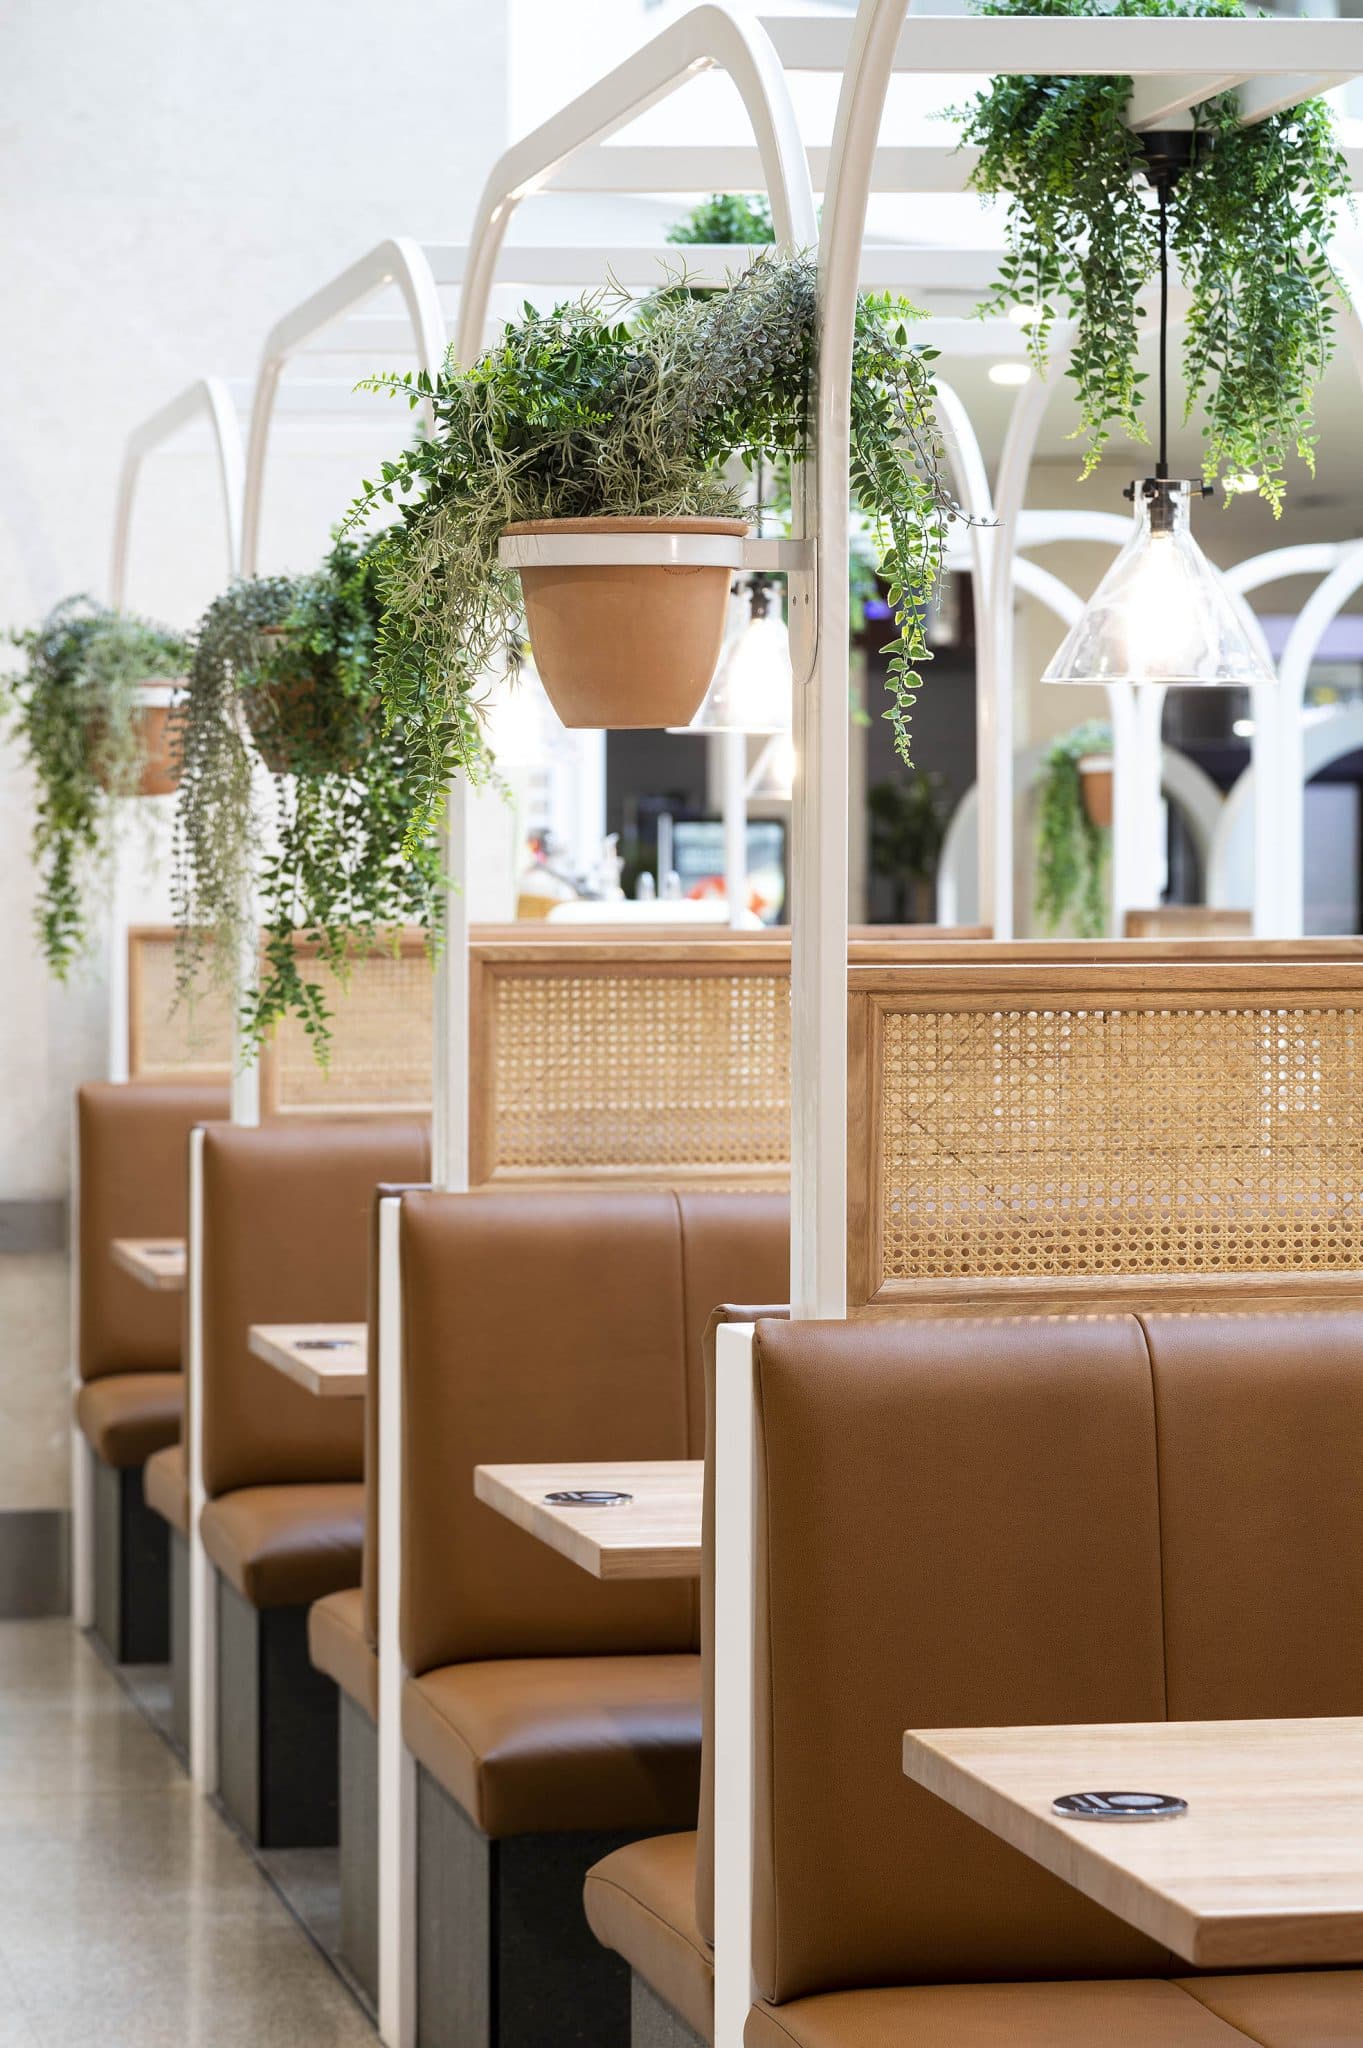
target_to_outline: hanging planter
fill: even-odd
[[[736,548],[713,567],[624,564],[555,562],[551,538],[678,532],[734,544],[746,528],[741,470],[800,461],[806,450],[817,305],[815,262],[762,255],[725,287],[701,292],[679,269],[640,305],[614,289],[541,311],[530,307],[477,362],[442,373],[367,380],[431,410],[434,430],[366,484],[350,523],[409,496],[379,560],[384,617],[376,664],[386,714],[402,719],[424,768],[424,819],[437,813],[452,774],[480,768],[480,706],[522,632],[522,589],[536,666],[567,724],[635,727],[687,724],[707,690],[719,656]],[[886,675],[898,745],[907,760],[909,712],[927,653],[924,627],[938,583],[948,521],[956,510],[946,485],[928,351],[911,346],[912,307],[886,296],[859,300],[854,335],[851,436],[853,494],[876,541],[893,617]],[[522,562],[531,544],[543,536],[545,562]],[[504,541],[523,574],[503,562]]]
[[[38,875],[36,917],[42,951],[55,977],[64,979],[87,939],[87,892],[96,888],[110,852],[116,807],[121,798],[170,794],[178,776],[178,741],[172,730],[173,683],[148,683],[147,677],[176,673],[187,660],[187,647],[167,629],[97,606],[84,597],[61,602],[38,628],[12,637],[25,658],[24,670],[8,682],[9,710],[37,784],[32,854]]]
[[[1077,763],[1084,809],[1090,824],[1101,830],[1109,830],[1113,822],[1113,760],[1110,753],[1095,752],[1082,755]]]
[[[358,772],[371,738],[371,723],[378,697],[353,698],[334,688],[335,651],[291,625],[271,625],[259,631],[260,654],[256,665],[242,674],[240,684],[241,707],[262,762],[272,775],[352,775]]]
[[[726,625],[732,569],[725,566],[642,564],[578,564],[546,561],[543,566],[520,566],[527,629],[537,669],[551,703],[567,728],[635,729],[687,725],[704,699],[718,663]],[[505,529],[506,538],[661,535],[743,537],[749,529],[745,520],[720,518],[601,517],[515,522]]]

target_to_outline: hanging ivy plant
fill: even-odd
[[[426,836],[402,850],[412,836],[412,778],[401,727],[380,717],[373,661],[379,622],[375,544],[340,540],[315,576],[238,582],[208,609],[196,639],[185,716],[184,763],[175,863],[175,908],[181,939],[181,987],[190,985],[209,940],[214,971],[228,979],[243,947],[262,935],[261,974],[242,1017],[248,1043],[259,1043],[285,1014],[299,1018],[324,1064],[331,1034],[324,986],[295,937],[313,942],[316,962],[344,980],[357,953],[392,940],[404,925],[420,924],[436,939],[440,875],[436,849]]]
[[[1093,823],[1084,802],[1080,762],[1087,755],[1112,753],[1112,733],[1107,725],[1091,721],[1054,742],[1046,757],[1041,792],[1037,850],[1035,906],[1048,931],[1068,919],[1079,937],[1095,938],[1103,936],[1108,924],[1107,879],[1111,832]]]
[[[109,854],[116,802],[139,793],[149,764],[148,729],[139,704],[138,686],[150,680],[166,681],[183,673],[188,655],[184,641],[167,629],[102,608],[83,596],[59,603],[38,628],[11,636],[25,657],[23,671],[8,681],[11,715],[38,783],[32,851],[38,875],[37,926],[42,952],[54,976],[63,981],[88,940],[88,900]]]
[[[1329,255],[1336,206],[1351,185],[1326,104],[1313,99],[1247,127],[1239,126],[1235,93],[1226,91],[1195,108],[1191,164],[1173,186],[1170,203],[1171,246],[1192,299],[1183,350],[1187,417],[1203,402],[1206,475],[1252,476],[1276,515],[1281,510],[1289,455],[1313,463],[1312,392],[1332,354],[1338,284]],[[1142,443],[1148,438],[1139,414],[1144,376],[1136,367],[1142,298],[1157,270],[1158,236],[1154,203],[1142,177],[1142,142],[1124,123],[1130,78],[996,77],[960,114],[963,143],[982,152],[971,182],[980,194],[1007,200],[1007,252],[986,310],[1032,309],[1029,345],[1035,366],[1044,372],[1055,321],[1062,316],[1077,322],[1069,375],[1077,387],[1087,477],[1115,429]],[[1239,0],[1116,0],[1100,9],[1087,0],[981,0],[985,14],[1241,17]]]
[[[691,295],[682,272],[638,307],[611,289],[541,312],[528,305],[493,348],[466,369],[450,362],[434,385],[423,373],[368,380],[434,409],[435,431],[366,484],[351,520],[360,521],[379,503],[410,499],[379,553],[383,608],[377,667],[387,715],[402,722],[420,766],[421,798],[411,827],[417,840],[426,831],[455,769],[477,774],[482,766],[477,704],[483,676],[520,629],[520,582],[497,564],[498,538],[515,521],[588,516],[742,516],[741,466],[797,459],[805,448],[816,307],[813,261],[763,256],[726,289]],[[873,532],[896,623],[889,678],[898,745],[908,759],[908,718],[927,651],[923,625],[938,583],[950,503],[927,351],[909,345],[910,307],[887,296],[861,299],[856,316],[852,411],[852,487]]]
[[[666,240],[675,245],[758,245],[774,243],[775,237],[770,207],[765,195],[715,194],[696,205],[683,221],[675,224],[667,231]]]

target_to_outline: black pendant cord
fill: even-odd
[[[1168,202],[1169,182],[1166,175],[1158,179],[1160,295],[1159,330],[1159,440],[1156,476],[1162,480],[1168,478],[1168,301],[1169,279],[1168,226]]]

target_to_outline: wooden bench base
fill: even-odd
[[[121,1664],[164,1664],[170,1656],[170,1576],[168,1526],[144,1501],[140,1466],[117,1470],[92,1454],[95,1479],[95,1632],[114,1661]]]

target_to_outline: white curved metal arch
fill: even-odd
[[[436,282],[422,246],[410,237],[396,237],[380,243],[349,268],[279,320],[267,335],[254,391],[246,459],[240,573],[252,576],[258,571],[265,470],[272,422],[281,378],[291,356],[340,317],[390,285],[401,291],[411,328],[419,365],[433,380],[441,373],[446,349],[446,328]]]
[[[133,509],[142,466],[148,455],[202,413],[207,418],[213,438],[222,503],[229,577],[236,574],[241,560],[244,476],[242,441],[236,410],[226,383],[217,376],[197,380],[131,432],[126,443],[117,487],[110,575],[110,604],[116,611],[125,607]]]
[[[1256,863],[1254,810],[1256,805],[1255,770],[1252,764],[1246,768],[1226,796],[1208,865],[1208,902],[1222,908],[1248,908],[1252,905],[1255,888]],[[1303,786],[1334,760],[1363,749],[1363,706],[1354,706],[1302,730],[1300,753]]]

